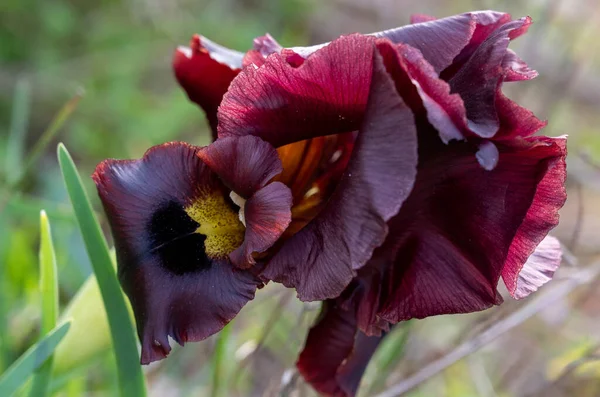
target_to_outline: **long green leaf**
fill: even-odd
[[[18,360],[14,362],[0,378],[0,396],[9,397],[25,384],[25,383],[35,370],[39,368],[52,354],[55,349],[67,333],[70,326],[70,322],[65,323],[45,336],[37,343],[30,347]]]
[[[41,303],[42,308],[41,315],[42,319],[40,333],[43,335],[48,333],[56,326],[58,315],[58,294],[56,258],[52,240],[50,225],[46,214],[43,209],[40,214],[40,250],[39,254],[40,270],[40,281]],[[53,358],[51,355],[46,362],[40,367],[35,376],[30,393],[31,397],[45,397],[48,393],[48,388],[52,374]]]
[[[98,282],[107,314],[116,358],[119,382],[120,394],[129,397],[146,396],[144,377],[139,362],[134,328],[110,258],[109,250],[91,206],[89,199],[83,187],[82,182],[71,157],[64,146],[59,143],[58,150],[58,158],[65,183],[84,241],[95,274]]]

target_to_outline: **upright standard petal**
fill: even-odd
[[[430,16],[418,15],[410,21],[413,24],[369,34],[374,37],[387,39],[396,44],[406,44],[420,51],[427,62],[433,66],[436,73],[440,73],[457,62],[459,66],[466,61],[483,41],[497,28],[511,20],[510,14],[491,11],[480,11],[467,13],[439,19]],[[324,43],[308,47],[293,47],[288,49],[303,58],[307,58],[330,43]],[[454,71],[449,70],[451,78]]]
[[[190,47],[179,47],[175,52],[173,59],[173,67],[176,78],[187,94],[190,100],[200,106],[205,112],[215,139],[217,135],[217,109],[232,80],[239,72],[242,66],[242,54],[214,43],[202,36],[194,35],[190,42]]]
[[[511,37],[526,30],[531,23],[531,18],[524,18],[505,24],[489,36],[474,52],[468,60],[449,81],[452,91],[459,94],[463,99],[466,109],[469,129],[482,138],[489,138],[494,136],[500,128],[500,123],[495,102],[497,93],[504,78],[505,74],[502,67]]]
[[[118,261],[118,272],[122,285],[132,304],[142,345],[142,363],[148,363],[165,357],[170,351],[168,335],[180,343],[202,340],[223,328],[254,295],[256,288],[262,284],[252,273],[235,269],[228,260],[228,254],[236,249],[243,241],[244,229],[228,196],[228,191],[217,176],[197,156],[198,148],[182,143],[169,143],[152,148],[139,160],[106,160],[99,165],[93,175],[113,233]]]
[[[417,159],[416,146],[416,130],[412,113],[399,96],[378,52],[372,47],[371,52],[373,59],[373,71],[369,98],[364,117],[347,169],[332,196],[317,217],[287,241],[268,263],[262,274],[265,278],[296,288],[299,298],[303,300],[321,300],[338,296],[371,256],[374,249],[383,242],[387,233],[387,221],[396,214],[411,191],[415,175]],[[339,84],[351,84],[342,80]],[[338,95],[349,95],[341,91]],[[313,59],[309,58],[305,65]]]
[[[360,127],[368,98],[373,66],[372,56],[375,39],[359,35],[349,35],[334,41],[309,58],[300,66],[294,67],[280,54],[272,54],[260,68],[249,67],[244,69],[232,83],[219,108],[219,137],[255,135],[277,147],[318,136],[354,131]]]

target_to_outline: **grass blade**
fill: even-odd
[[[6,150],[5,164],[6,178],[8,184],[13,183],[20,175],[22,164],[25,142],[26,133],[29,119],[31,96],[31,85],[27,79],[19,79],[16,84],[9,135]]]
[[[40,341],[29,348],[18,360],[14,362],[0,378],[0,396],[10,396],[23,386],[32,373],[42,365],[51,355],[68,331],[71,322],[67,322],[43,337]]]
[[[58,315],[58,296],[57,273],[56,257],[52,240],[50,225],[46,213],[42,210],[40,214],[40,250],[39,254],[40,268],[40,281],[41,303],[42,308],[41,315],[42,320],[40,333],[43,335],[48,333],[56,327]],[[52,374],[53,358],[51,355],[47,360],[36,372],[30,393],[31,397],[45,397],[48,393],[48,388]]]
[[[144,379],[139,361],[134,328],[112,264],[108,247],[92,209],[91,205],[73,161],[63,144],[58,144],[58,158],[65,183],[84,241],[102,296],[108,318],[116,360],[120,392],[122,396],[132,397],[145,396],[146,392]]]
[[[213,381],[212,384],[211,397],[219,397],[221,394],[222,382],[226,377],[224,365],[227,354],[227,349],[232,329],[232,324],[230,323],[222,329],[218,336],[212,360]]]

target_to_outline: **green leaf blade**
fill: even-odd
[[[99,286],[106,310],[116,359],[119,381],[120,392],[122,396],[132,397],[145,396],[146,392],[145,384],[139,358],[133,325],[111,261],[109,250],[91,205],[73,161],[63,144],[59,144],[57,153],[63,177],[84,241]]]
[[[41,315],[42,319],[40,333],[43,335],[48,333],[55,328],[57,323],[59,306],[58,301],[58,287],[56,257],[54,249],[49,221],[45,211],[42,210],[40,214],[40,250],[39,254],[40,270],[40,281],[41,303],[42,308]],[[48,388],[52,374],[53,362],[52,354],[47,360],[36,372],[30,393],[31,397],[45,397],[48,393]]]
[[[32,346],[0,376],[0,396],[10,396],[23,386],[27,380],[52,354],[67,333],[71,322],[67,322],[43,337],[40,341]]]

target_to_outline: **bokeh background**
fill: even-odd
[[[73,155],[99,214],[101,209],[90,177],[95,165],[106,157],[139,158],[149,146],[178,139],[197,144],[207,144],[210,136],[202,112],[189,102],[173,77],[170,61],[176,45],[187,44],[193,33],[200,33],[217,42],[242,51],[250,48],[253,38],[269,31],[284,47],[328,41],[343,33],[377,31],[405,24],[413,12],[441,17],[476,9],[495,9],[512,13],[514,17],[529,15],[536,21],[529,33],[511,45],[541,76],[534,81],[505,86],[505,92],[549,121],[545,135],[569,135],[568,182],[569,198],[561,216],[561,224],[554,232],[567,248],[563,265],[553,281],[533,298],[470,315],[444,316],[400,324],[377,352],[362,383],[361,396],[374,396],[397,384],[411,396],[600,396],[600,387],[600,59],[600,7],[596,0],[465,1],[397,0],[135,0],[2,0],[0,7],[0,373],[38,337],[40,311],[38,285],[39,209],[45,208],[51,221],[58,258],[61,307],[65,307],[92,272],[60,175],[55,154],[56,144],[62,140]],[[294,362],[320,305],[299,303],[292,292],[270,285],[242,311],[223,336],[174,350],[168,359],[145,368],[151,396],[314,396],[294,371]],[[68,309],[77,316],[87,316],[79,332],[59,354],[58,375],[52,386],[57,396],[115,396],[115,372],[101,302],[90,283],[82,307]],[[58,130],[48,129],[57,116],[65,116]]]

